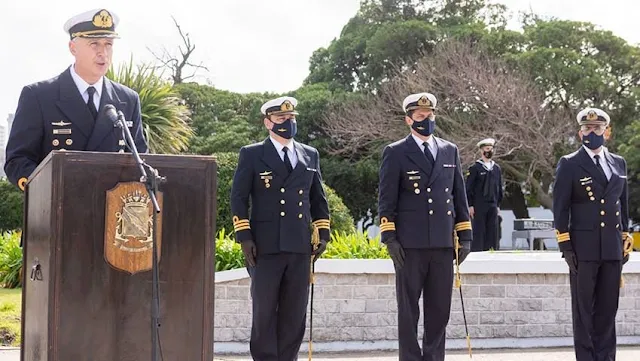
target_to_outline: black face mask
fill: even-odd
[[[421,135],[425,136],[429,136],[430,135],[434,132],[435,128],[435,120],[429,119],[431,118],[427,118],[421,121],[414,120],[412,125],[412,129],[413,129]]]
[[[281,124],[278,124],[271,121],[273,124],[273,128],[270,130],[274,133],[286,139],[291,139],[296,135],[297,131],[297,123],[290,118],[286,120]]]
[[[483,154],[485,157],[489,159],[492,158],[493,154],[493,151],[484,151]]]

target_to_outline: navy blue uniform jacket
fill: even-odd
[[[330,216],[328,202],[323,188],[318,151],[314,148],[294,141],[298,162],[290,175],[271,140],[267,138],[262,142],[240,148],[237,168],[234,174],[231,195],[231,208],[237,242],[251,240],[255,242],[258,254],[274,254],[283,252],[302,253],[312,253],[311,238],[313,226],[317,227],[320,239],[329,241],[330,233]]]
[[[582,146],[578,151],[562,157],[557,166],[553,192],[553,207],[554,221],[560,251],[573,249],[579,261],[592,261],[623,260],[623,233],[628,233],[628,189],[626,161],[621,157],[606,151],[605,158],[612,172],[611,179],[607,182],[605,176],[598,171],[594,162]]]
[[[433,168],[411,135],[387,146],[383,150],[381,167],[379,173],[379,197],[378,204],[380,220],[381,238],[383,243],[394,237],[405,248],[453,248],[453,234],[455,229],[461,241],[471,241],[472,237],[470,220],[463,176],[457,146],[441,138],[435,137],[438,150]]]
[[[496,206],[499,207],[502,201],[503,196],[502,183],[502,174],[500,166],[495,161],[491,171],[487,170],[481,160],[477,160],[469,169],[469,174],[465,183],[467,189],[468,203],[470,207]],[[485,195],[485,187],[487,187],[487,195]]]
[[[120,84],[111,81],[105,77],[97,119],[94,120],[71,76],[69,67],[63,72],[54,78],[26,86],[22,89],[6,149],[6,160],[4,169],[10,182],[22,188],[28,177],[43,159],[53,150],[64,150],[110,152],[118,152],[122,147],[122,132],[104,115],[104,105],[111,104],[123,112],[139,153],[146,153],[148,149],[142,130],[139,95],[134,91]]]

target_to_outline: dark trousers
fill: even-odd
[[[473,251],[486,251],[491,249],[498,250],[498,210],[496,205],[479,205],[474,208],[475,214],[472,220],[473,238],[471,249]]]
[[[616,345],[616,338],[615,319],[618,308],[622,265],[620,261],[606,261],[600,262],[582,261],[578,263],[577,274],[570,273],[570,283],[572,303],[574,346],[577,361],[615,361]]]
[[[446,327],[449,320],[452,294],[453,278],[453,249],[405,249],[405,263],[401,269],[396,269],[396,291],[398,312],[399,361],[443,361],[445,356],[445,349]],[[417,323],[420,316],[419,299],[423,292],[424,330],[421,353],[417,338]]]
[[[251,278],[251,293],[253,301],[253,317],[250,344],[250,350],[253,360],[260,361],[292,361],[298,359],[298,353],[305,333],[311,258],[310,254],[281,253],[283,254],[258,255],[255,267],[249,267],[248,271]]]

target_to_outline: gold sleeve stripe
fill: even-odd
[[[320,229],[330,229],[330,220],[326,219],[319,219],[311,223],[317,228]]]
[[[380,231],[383,232],[390,231],[394,231],[396,230],[394,222],[390,222],[387,217],[381,217],[380,224]]]
[[[465,222],[460,222],[455,225],[455,231],[459,231],[472,230],[471,223],[470,221],[463,221]]]
[[[233,216],[232,220],[234,225],[236,224],[249,223],[249,220],[247,219],[239,219],[239,217],[237,216]]]
[[[563,242],[569,241],[570,239],[570,235],[568,232],[562,233],[561,234],[559,230],[556,230],[557,241],[560,243]]]
[[[18,185],[21,190],[24,191],[25,189],[26,184],[28,179],[25,177],[23,177],[18,180]]]
[[[250,226],[243,226],[239,227],[234,227],[234,230],[237,232],[244,230],[249,230],[251,229]]]
[[[380,230],[381,232],[390,231],[394,231],[396,230],[395,225],[394,223],[390,222],[380,226]]]

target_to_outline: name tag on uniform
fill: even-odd
[[[317,172],[317,169],[307,167],[306,169],[309,171]]]
[[[454,164],[443,164],[443,167],[446,168],[454,168],[457,166]]]
[[[72,133],[72,129],[70,128],[65,128],[61,129],[53,129],[53,134],[64,135],[68,135]]]

